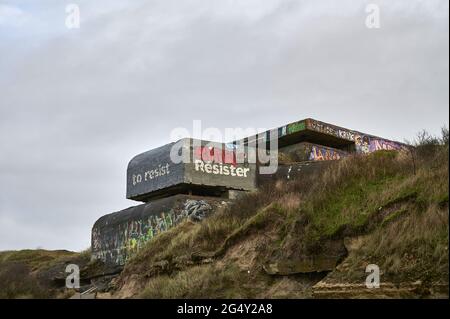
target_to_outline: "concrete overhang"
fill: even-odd
[[[256,186],[256,164],[246,162],[236,163],[234,154],[236,150],[223,144],[186,138],[143,153],[136,156],[129,162],[127,170],[127,198],[145,202],[149,200],[174,194],[212,195],[217,196],[229,190],[254,190]]]

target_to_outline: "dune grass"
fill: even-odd
[[[195,266],[192,262],[187,262],[184,266],[168,267],[162,273],[148,274],[152,264],[165,260],[170,264],[178,260],[192,261],[194,255],[208,256],[220,260],[229,248],[254,234],[261,234],[271,231],[276,233],[276,238],[263,248],[261,253],[267,255],[288,255],[294,250],[299,254],[314,254],[323,249],[322,244],[328,240],[341,240],[345,238],[366,235],[364,246],[356,253],[352,252],[345,261],[349,264],[345,273],[333,272],[328,276],[332,279],[346,281],[359,281],[364,274],[364,268],[367,263],[376,263],[382,267],[384,277],[394,282],[420,280],[432,282],[441,281],[448,283],[448,132],[441,139],[422,137],[410,151],[379,151],[366,156],[353,156],[334,163],[322,171],[287,182],[275,182],[253,193],[247,194],[200,223],[185,222],[152,240],[133,258],[128,262],[122,275],[123,281],[131,274],[147,274],[150,278],[142,297],[215,297],[238,296],[242,286],[232,278],[241,278],[241,270],[224,261],[228,267],[219,271],[215,264]],[[254,279],[254,286],[268,284],[267,275],[262,274]]]

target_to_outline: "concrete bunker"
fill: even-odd
[[[206,196],[228,197],[228,190],[243,191],[256,190],[256,164],[245,161],[239,164],[236,159],[235,150],[224,144],[186,138],[174,143],[168,144],[153,150],[137,155],[129,162],[127,170],[127,198],[139,201],[147,202],[153,199],[169,196],[175,194],[184,194]]]
[[[186,218],[200,220],[242,192],[253,191],[266,182],[276,179],[288,180],[298,174],[313,169],[321,169],[331,161],[341,159],[352,154],[365,154],[381,150],[402,150],[408,147],[404,144],[308,118],[237,141],[226,143],[216,143],[188,138],[162,146],[135,156],[128,164],[126,198],[145,203],[101,217],[93,226],[91,244],[93,258],[117,265],[123,265],[129,257],[155,236],[171,228]],[[237,146],[242,146],[245,154],[255,149],[269,151],[271,141],[278,142],[277,159],[282,160],[274,174],[260,174],[258,160],[254,163],[244,156],[244,161],[237,160]]]

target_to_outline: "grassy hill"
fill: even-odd
[[[413,152],[380,151],[367,156],[355,156],[336,162],[321,172],[304,176],[289,182],[278,182],[246,195],[200,223],[187,221],[157,237],[127,263],[116,283],[115,297],[172,298],[232,298],[279,297],[306,298],[316,296],[337,297],[352,296],[351,290],[360,291],[367,275],[364,270],[369,263],[380,267],[382,289],[377,291],[379,297],[402,296],[416,297],[439,296],[448,288],[448,137],[438,141],[425,135]]]
[[[102,297],[127,298],[247,298],[377,297],[381,298],[400,297],[417,298],[448,297],[448,193],[448,132],[440,140],[422,134],[415,149],[405,152],[381,151],[365,156],[355,156],[334,162],[322,170],[300,176],[289,181],[279,181],[266,185],[256,192],[247,194],[200,222],[186,221],[150,240],[145,247],[129,260],[120,274],[108,277],[103,284],[110,291]],[[89,252],[77,253],[62,251],[27,250],[0,253],[0,298],[67,298],[74,292],[64,290],[65,264],[79,263],[84,286],[89,284],[88,278],[98,278],[112,273],[97,262],[91,262]],[[370,289],[365,288],[366,268],[370,264],[378,264],[381,274],[381,289]]]
[[[52,298],[57,296],[57,291],[58,283],[53,281],[55,273],[52,271],[55,267],[62,268],[61,272],[65,272],[63,267],[66,263],[73,262],[80,262],[80,259],[86,259],[86,253],[82,254],[63,250],[57,250],[53,251],[39,249],[35,250],[8,251],[0,252],[0,298]]]

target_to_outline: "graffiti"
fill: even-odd
[[[336,127],[320,122],[313,120],[309,120],[308,125],[309,129],[335,136],[339,138],[344,139],[355,142],[355,149],[356,153],[365,154],[380,150],[400,150],[404,148],[404,146],[398,143],[391,141],[386,140],[369,135],[357,132]]]
[[[317,121],[311,120],[310,122],[309,120],[309,125],[311,128],[312,129],[319,132],[328,134],[333,135],[339,137],[339,134],[338,129],[335,128],[331,126]]]
[[[281,126],[283,127],[279,127],[278,130],[278,136],[281,137],[286,135],[287,133],[287,126]]]
[[[185,203],[183,213],[184,211],[185,216],[189,218],[194,221],[200,221],[204,219],[212,209],[212,208],[206,201],[202,200],[187,200]]]
[[[164,165],[159,164],[157,168],[150,170],[146,171],[144,174],[144,181],[152,180],[152,179],[160,177],[170,173],[169,168],[170,165],[167,163]],[[134,187],[137,184],[142,182],[143,180],[142,174],[133,174],[132,177],[132,183]]]
[[[352,141],[356,140],[355,139],[355,133],[353,132],[352,131],[339,129],[338,131],[338,135],[340,138]]]
[[[287,127],[287,133],[290,134],[300,131],[305,129],[305,122],[303,121],[299,122],[298,122],[290,124]]]
[[[254,190],[258,182],[254,166],[246,165],[236,165],[243,163],[249,164],[258,159],[262,162],[263,155],[267,155],[268,147],[258,149],[258,157],[248,150],[256,150],[255,146],[267,145],[270,140],[285,136],[280,146],[289,161],[324,161],[339,160],[351,154],[366,154],[381,150],[398,150],[406,148],[405,145],[366,134],[310,119],[306,119],[241,140],[247,140],[246,145],[230,143],[198,144],[194,144],[191,155],[192,166],[186,167],[169,164],[167,159],[171,153],[172,146],[168,145],[138,156],[130,162],[127,174],[127,198],[149,201],[153,197],[151,202],[122,211],[118,214],[101,220],[92,231],[92,251],[94,258],[112,262],[116,264],[123,264],[149,241],[172,228],[184,220],[201,221],[212,211],[211,205],[213,201],[209,198],[205,200],[192,200],[193,196],[182,195],[183,201],[177,200],[157,203],[159,196],[170,198],[180,190],[184,193],[194,190],[199,193],[211,194],[233,189],[246,190]],[[290,166],[286,177],[290,180],[295,172]],[[163,190],[173,187],[167,195]],[[190,144],[184,144],[191,151]],[[188,184],[195,185],[192,190]],[[263,164],[258,168],[267,168]],[[293,136],[288,134],[298,133]]]
[[[315,161],[328,160],[337,160],[342,159],[340,158],[344,156],[344,153],[339,151],[324,147],[320,147],[313,145],[309,156],[309,160]]]
[[[229,176],[246,177],[251,168],[237,167],[236,153],[233,148],[231,151],[228,146],[226,150],[219,147],[206,147],[202,146],[194,149],[194,167],[196,171],[209,174]]]
[[[230,164],[236,166],[237,161],[236,160],[236,152],[233,150],[223,149],[219,147],[207,147],[204,146],[200,147],[196,147],[194,150],[194,160],[201,160],[207,162],[221,163]]]
[[[231,165],[225,165],[221,163],[218,164],[206,163],[200,160],[195,160],[195,170],[200,172],[210,174],[227,176],[246,177],[250,170],[250,168],[238,167]]]
[[[164,212],[141,219],[129,220],[114,227],[110,227],[103,234],[102,229],[94,227],[92,231],[92,250],[94,258],[106,261],[111,261],[117,264],[124,264],[129,258],[135,254],[150,240],[180,223],[184,220],[189,219],[193,221],[200,221],[213,211],[210,204],[203,200],[195,200],[187,199],[181,209],[176,210],[172,209],[167,212]]]
[[[356,152],[366,154],[370,152],[370,137],[366,135],[355,134],[355,142]]]
[[[151,216],[145,219],[139,220],[130,220],[111,229],[106,233],[102,233],[101,229],[94,228],[92,232],[92,247],[97,259],[108,260],[112,259],[117,264],[123,264],[128,258],[134,254],[148,241],[157,235],[169,229],[175,225],[174,218],[178,221],[173,211],[155,216]]]
[[[317,121],[313,120],[309,120],[308,123],[308,127],[313,130],[323,133],[335,136],[339,138],[344,139],[351,141],[354,141],[355,139],[356,132],[331,125]]]
[[[381,139],[373,139],[370,143],[369,148],[370,152],[372,152],[380,150],[399,150],[403,148],[402,145],[398,145],[400,144],[394,142],[388,141]]]
[[[404,146],[398,143],[382,139],[370,137],[366,135],[356,135],[355,140],[356,152],[365,154],[381,150],[400,150],[404,148]]]

